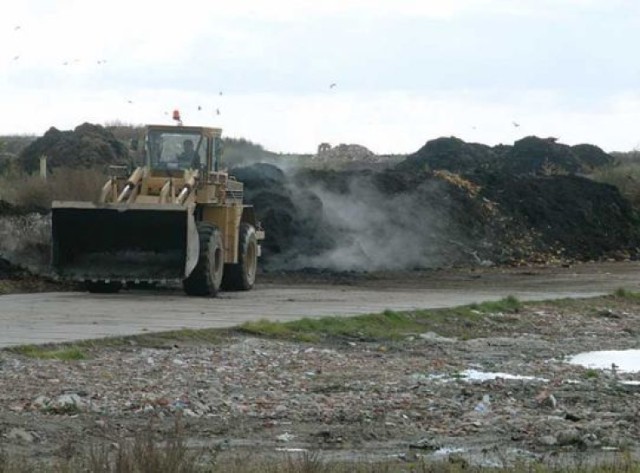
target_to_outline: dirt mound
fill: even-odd
[[[375,162],[378,160],[375,154],[364,146],[356,144],[339,144],[339,145],[322,150],[317,154],[316,159],[325,160],[336,160],[340,161]]]
[[[490,171],[517,174],[540,174],[544,175],[584,173],[613,163],[613,157],[596,146],[584,144],[573,146],[558,143],[555,138],[543,138],[529,136],[515,142],[513,146],[505,145],[490,146],[474,143],[467,143],[455,137],[441,138],[429,141],[419,150],[400,163],[397,168],[405,171],[431,169],[433,170],[442,169],[457,173],[473,173]]]
[[[407,171],[399,169],[350,171],[306,169],[285,173],[270,165],[261,164],[234,170],[235,175],[245,183],[247,201],[253,204],[266,230],[265,263],[268,269],[390,270],[477,264],[483,265],[549,261],[555,259],[585,260],[606,257],[622,258],[636,255],[640,246],[640,234],[637,217],[627,201],[622,198],[616,188],[576,176],[542,176],[484,172],[465,176],[448,171]]]
[[[544,139],[532,136],[516,141],[510,151],[505,157],[503,164],[503,169],[515,174],[532,173],[554,174],[561,173],[575,173],[581,170],[581,164],[578,158],[573,152],[570,146],[558,143],[555,138],[548,138]]]
[[[50,215],[35,213],[14,215],[0,215],[0,257],[5,259],[15,266],[25,268],[34,273],[47,274],[48,270],[51,249],[50,245],[51,225]]]
[[[108,130],[101,126],[88,123],[84,123],[71,131],[61,131],[52,127],[40,138],[36,140],[24,149],[19,156],[18,161],[22,168],[28,172],[33,172],[39,169],[39,158],[45,154],[48,158],[48,167],[52,169],[58,167],[91,167],[96,165],[117,164],[127,164],[129,159],[127,148]]]
[[[27,215],[33,213],[44,215],[49,213],[49,209],[43,207],[35,206],[25,206],[15,205],[0,199],[0,216],[14,216]]]
[[[25,276],[25,272],[23,269],[19,268],[12,264],[7,260],[1,257],[0,258],[0,279],[10,279]]]
[[[584,259],[635,257],[640,251],[640,234],[638,216],[614,187],[569,175],[609,163],[612,157],[593,145],[566,146],[551,139],[527,137],[513,144],[491,147],[450,137],[433,140],[394,168],[379,168],[370,163],[367,168],[327,169],[290,167],[284,170],[265,162],[234,168],[229,172],[245,184],[245,201],[253,206],[266,231],[263,263],[267,269],[305,269],[340,271],[400,270],[458,265],[484,265],[548,261],[553,258]],[[21,158],[26,163],[36,162],[46,148],[52,166],[96,164],[125,158],[126,152],[118,141],[102,127],[85,124],[70,133],[52,129],[26,149]],[[49,255],[50,221],[44,210],[21,208],[0,201],[0,256],[30,269],[45,267]],[[349,148],[369,157],[369,150]]]
[[[613,165],[615,159],[612,155],[608,154],[598,147],[590,144],[580,144],[572,147],[573,152],[581,163],[584,171],[588,171],[589,168],[594,169]]]
[[[485,145],[473,143],[467,143],[457,137],[442,137],[427,142],[423,147],[398,165],[398,169],[406,171],[432,169],[442,169],[457,173],[462,172],[473,172],[484,169],[495,167],[498,160],[498,156],[491,147]]]
[[[254,205],[259,218],[267,230],[265,261],[267,268],[282,269],[309,268],[339,270],[411,269],[456,264],[473,264],[487,260],[505,259],[501,236],[516,234],[517,225],[506,228],[507,219],[493,216],[494,210],[475,192],[469,192],[473,184],[460,179],[429,172],[413,173],[391,170],[379,172],[366,171],[303,170],[290,174],[278,173],[272,166],[258,165],[234,170],[234,174],[245,183],[246,200]]]
[[[292,248],[305,248],[307,252],[315,248],[321,248],[327,244],[321,240],[325,236],[321,225],[322,219],[322,204],[313,193],[293,185],[283,171],[273,165],[262,163],[231,169],[230,174],[245,184],[245,202],[254,205],[260,220],[264,227],[269,229],[263,244],[265,261],[273,260],[276,255],[282,255],[290,252]]]
[[[527,227],[540,238],[543,246],[560,252],[567,257],[581,259],[594,259],[604,256],[614,256],[624,252],[636,254],[640,245],[640,230],[638,218],[634,213],[629,202],[625,200],[614,186],[595,182],[578,176],[524,176],[502,175],[491,177],[483,188],[481,196],[496,202],[500,207],[501,211]]]

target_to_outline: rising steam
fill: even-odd
[[[454,241],[460,238],[448,215],[449,200],[438,182],[427,181],[399,192],[391,192],[385,185],[384,179],[356,174],[348,177],[347,185],[338,190],[328,183],[316,182],[307,187],[307,183],[290,179],[288,185],[298,214],[317,221],[316,226],[322,230],[320,235],[300,235],[294,241],[295,245],[269,259],[267,267],[277,269],[297,269],[310,268],[347,271],[401,270],[436,267],[452,259],[449,253]],[[320,210],[305,207],[305,202],[321,202]],[[305,194],[311,194],[312,198],[299,198]]]

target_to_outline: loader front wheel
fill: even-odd
[[[223,289],[232,291],[249,290],[253,288],[256,276],[258,250],[255,229],[252,225],[246,223],[242,223],[239,229],[238,252],[238,264],[226,264],[222,284]]]
[[[220,289],[224,267],[223,243],[221,233],[217,226],[206,222],[198,222],[197,226],[200,242],[199,258],[195,268],[189,276],[183,280],[183,287],[185,292],[189,295],[196,296],[215,297],[218,293]]]

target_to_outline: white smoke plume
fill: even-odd
[[[323,231],[320,242],[330,239],[332,244],[326,249],[314,247],[319,239],[295,239],[295,246],[274,259],[271,266],[280,269],[297,269],[310,268],[340,271],[361,271],[402,270],[437,267],[451,260],[450,251],[459,238],[448,212],[449,204],[445,194],[434,181],[426,181],[410,191],[394,193],[384,192],[369,177],[356,176],[349,182],[347,192],[335,191],[319,182],[309,188],[299,188],[290,183],[294,203],[301,214],[310,218],[309,212],[318,210],[305,208],[304,203],[310,201],[298,197],[304,193],[310,193],[322,203],[322,215],[316,216]]]

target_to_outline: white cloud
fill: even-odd
[[[640,8],[629,0],[602,2],[591,0],[324,0],[157,1],[115,0],[100,3],[75,0],[31,0],[10,3],[0,17],[0,40],[5,47],[0,54],[0,101],[8,112],[0,115],[0,133],[45,131],[50,125],[69,130],[84,121],[104,122],[117,119],[134,123],[170,121],[165,113],[180,107],[187,122],[222,126],[228,134],[254,140],[273,150],[313,152],[320,141],[360,143],[377,152],[412,152],[430,138],[453,135],[489,144],[508,143],[527,134],[552,135],[568,143],[591,142],[609,149],[629,149],[638,145],[633,124],[640,122],[640,99],[628,90],[640,71],[632,65],[634,27],[630,13]],[[618,37],[582,27],[598,25],[598,14],[619,15]],[[339,82],[337,90],[327,90],[331,81]],[[585,12],[592,14],[588,23],[581,22]]]
[[[0,115],[0,129],[3,133],[18,132],[42,133],[52,125],[60,129],[71,129],[84,121],[103,123],[118,120],[128,123],[172,123],[170,113],[175,108],[180,108],[185,124],[222,127],[226,136],[243,137],[259,143],[272,151],[313,153],[320,142],[361,144],[378,153],[409,153],[417,150],[428,140],[443,136],[456,136],[465,140],[493,145],[500,143],[510,144],[526,135],[554,136],[566,144],[594,143],[608,150],[627,150],[640,146],[634,125],[640,121],[640,95],[631,92],[612,97],[598,109],[575,111],[553,92],[535,91],[516,100],[508,93],[502,101],[493,96],[464,92],[429,95],[401,91],[373,93],[326,93],[311,95],[290,95],[252,94],[219,96],[216,92],[206,95],[173,89],[139,91],[134,102],[130,104],[118,90],[87,94],[66,92],[53,96],[38,90],[25,90],[5,102],[6,109],[13,112]]]

